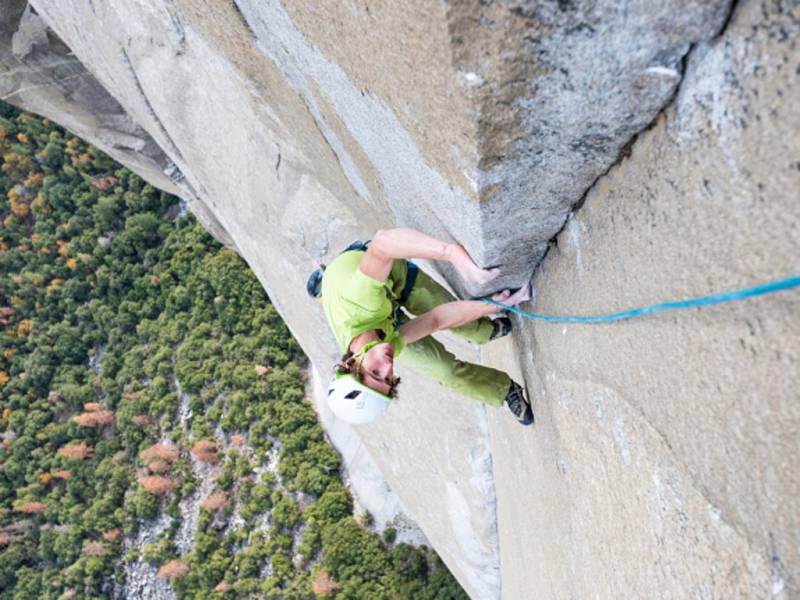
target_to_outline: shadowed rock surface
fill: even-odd
[[[800,234],[800,96],[798,92],[800,8],[791,1],[731,2],[413,2],[392,3],[165,0],[92,2],[10,0],[0,16],[0,96],[63,124],[161,187],[184,197],[210,232],[245,257],[321,375],[337,357],[319,305],[305,297],[305,276],[352,240],[399,223],[462,242],[479,263],[503,267],[502,284],[521,284],[536,270],[537,313],[596,313],[741,287],[796,273]],[[357,429],[371,486],[377,466],[405,508],[473,598],[578,597],[793,597],[800,593],[798,409],[800,338],[796,292],[731,305],[602,326],[564,326],[515,321],[515,335],[482,349],[459,345],[462,356],[501,366],[527,381],[537,415],[537,427],[523,431],[505,411],[485,410],[405,372],[402,399],[379,423]],[[465,292],[447,270],[438,275]]]

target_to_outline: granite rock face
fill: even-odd
[[[349,242],[398,223],[463,243],[478,262],[503,268],[502,284],[522,284],[536,268],[537,312],[592,313],[729,289],[791,274],[797,268],[800,176],[799,9],[796,2],[768,0],[732,3],[666,0],[662,3],[475,1],[380,3],[235,0],[31,1],[7,0],[0,18],[0,94],[9,101],[46,115],[95,143],[154,183],[185,198],[207,228],[246,259],[323,377],[337,356],[319,304],[305,297],[305,277],[320,262],[328,262]],[[376,424],[334,434],[354,456],[362,449],[365,488],[381,488],[377,468],[397,496],[386,513],[407,510],[473,598],[581,597],[792,597],[800,593],[798,414],[800,339],[796,293],[605,327],[535,325],[517,320],[514,337],[479,349],[448,340],[464,358],[497,364],[527,382],[537,413],[537,427],[523,431],[502,411],[485,410],[405,372],[402,399]],[[445,269],[435,275],[466,294],[460,283]]]

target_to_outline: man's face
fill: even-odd
[[[391,388],[391,382],[393,378],[393,354],[394,350],[392,345],[388,343],[379,343],[367,351],[361,364],[361,370],[363,378],[363,383],[369,387],[383,394],[388,394]]]

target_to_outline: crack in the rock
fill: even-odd
[[[690,44],[680,61],[680,78],[672,94],[664,103],[651,121],[627,140],[620,148],[614,162],[592,181],[580,198],[573,206],[562,226],[551,238],[548,242],[548,246],[541,258],[534,267],[533,273],[535,274],[539,266],[543,263],[552,247],[557,247],[559,238],[566,228],[574,215],[582,208],[588,197],[599,181],[605,177],[631,155],[633,147],[640,136],[654,128],[663,114],[674,105],[680,95],[685,81],[686,71],[692,56],[697,47],[698,42]],[[726,32],[732,21],[740,0],[732,0],[728,11],[718,31],[705,42],[709,43],[722,37]]]
[[[169,133],[153,107],[144,89],[127,51],[121,47],[121,53],[125,64],[142,99],[149,114],[162,134],[177,158],[183,161],[183,155]]]

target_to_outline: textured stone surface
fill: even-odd
[[[26,0],[4,0],[0,14],[0,98],[50,118],[81,137],[88,139],[115,159],[131,168],[153,185],[184,198],[202,223],[222,243],[235,249],[235,244],[213,215],[185,182],[182,175],[168,156],[149,134],[127,114],[125,108],[115,100],[62,41],[31,8]]]
[[[798,598],[800,575],[800,462],[797,451],[800,426],[800,294],[791,292],[749,301],[607,325],[524,324],[516,353],[535,398],[538,427],[523,433],[502,419],[490,418],[498,502],[504,598],[578,597],[749,598]],[[538,293],[537,312],[552,314],[599,313],[738,288],[797,274],[800,243],[800,89],[797,41],[800,37],[800,11],[796,3],[754,2],[741,4],[723,38],[692,53],[676,104],[634,145],[632,155],[598,182],[539,270],[535,282]],[[532,574],[525,583],[514,575],[524,568]]]
[[[706,44],[725,23],[730,2],[497,2],[396,3],[158,0],[91,2],[33,0],[38,17],[11,0],[0,18],[0,90],[9,100],[52,117],[155,181],[164,171],[208,227],[245,257],[320,373],[328,373],[336,350],[319,305],[304,296],[306,274],[353,239],[398,222],[462,242],[483,264],[502,262],[506,282],[524,282],[575,202],[617,159],[621,148],[681,91],[665,117],[635,142],[630,156],[598,181],[537,273],[538,311],[594,312],[742,286],[792,272],[798,253],[798,6],[790,1],[741,2],[723,37]],[[405,372],[402,398],[380,423],[356,431],[365,448],[368,479],[374,464],[473,598],[581,597],[792,597],[798,593],[798,304],[794,294],[598,328],[517,323],[517,336],[488,346],[485,358],[525,378],[535,396],[538,426],[522,431],[504,411],[490,413]],[[476,349],[449,341],[466,359],[477,359]],[[40,17],[66,42],[69,50],[41,26]],[[131,140],[115,148],[120,131]]]

